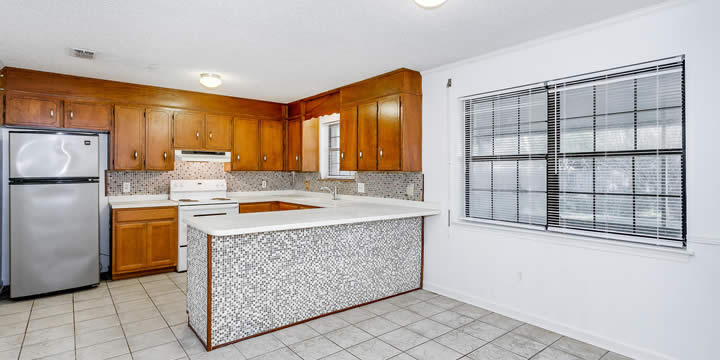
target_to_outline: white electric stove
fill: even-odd
[[[186,220],[193,217],[218,216],[239,214],[238,201],[227,198],[227,185],[225,180],[171,180],[170,187],[170,200],[178,201],[178,260],[177,271],[187,271],[187,227]]]

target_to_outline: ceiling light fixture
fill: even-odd
[[[200,76],[200,82],[203,86],[207,88],[212,89],[216,88],[222,84],[222,80],[219,74],[215,73],[202,73]]]
[[[414,0],[416,4],[420,6],[421,7],[429,9],[432,8],[436,8],[444,4],[447,0]]]

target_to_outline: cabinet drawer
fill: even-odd
[[[243,213],[266,212],[273,211],[273,202],[263,202],[265,203],[261,203],[239,204],[239,213]]]
[[[113,211],[117,222],[145,221],[165,219],[176,219],[177,215],[177,207],[157,207],[153,208],[120,209]]]

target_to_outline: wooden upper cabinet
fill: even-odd
[[[231,168],[236,171],[241,170],[259,170],[260,143],[259,142],[259,121],[256,119],[236,118],[233,119],[233,147]]]
[[[102,130],[110,131],[111,127],[112,113],[110,104],[67,100],[65,103],[65,115],[64,128]]]
[[[124,106],[115,105],[115,120],[113,123],[113,168],[116,170],[143,170],[143,156],[145,128],[144,113],[144,109],[140,107]]]
[[[395,171],[400,170],[401,136],[401,112],[400,96],[392,96],[387,98],[381,99],[378,103],[378,110],[377,121],[378,127],[377,131],[378,143],[378,162],[377,169]]]
[[[302,121],[302,154],[301,159],[302,167],[301,171],[314,172],[319,171],[319,118],[314,118]]]
[[[283,134],[284,122],[276,120],[261,120],[260,127],[261,170],[272,170],[276,171],[283,170],[284,164],[283,157],[284,149]]]
[[[204,144],[206,149],[213,150],[231,151],[232,147],[232,116],[206,114],[206,127]]]
[[[37,96],[30,96],[14,94],[6,94],[5,124],[10,125],[19,125],[49,127],[61,127],[60,101],[54,98]]]
[[[172,150],[172,111],[163,109],[147,108],[145,114],[146,120],[146,152],[145,169],[150,170],[165,170],[169,171],[174,169],[174,153]]]
[[[357,169],[357,107],[351,107],[342,109],[340,113],[340,170],[347,171],[356,171]]]
[[[287,134],[288,140],[287,162],[288,166],[287,170],[292,171],[301,171],[302,151],[302,119],[288,120]]]
[[[358,162],[357,170],[377,170],[377,150],[378,146],[377,142],[378,126],[378,118],[377,113],[378,107],[376,102],[359,105],[357,109],[357,138]]]
[[[198,150],[203,149],[203,143],[205,131],[205,114],[201,112],[178,111],[174,113],[174,125],[173,132],[174,142],[173,147],[180,149],[185,149]]]

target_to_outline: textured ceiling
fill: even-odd
[[[0,0],[0,62],[10,66],[136,83],[282,102],[288,102],[401,67],[423,70],[471,57],[658,3],[663,0],[450,0],[442,7],[431,10],[422,9],[408,0],[79,0]],[[220,72],[225,83],[216,90],[206,90],[198,82],[199,72]],[[88,48],[97,51],[97,59],[90,61],[67,56],[70,47]]]

